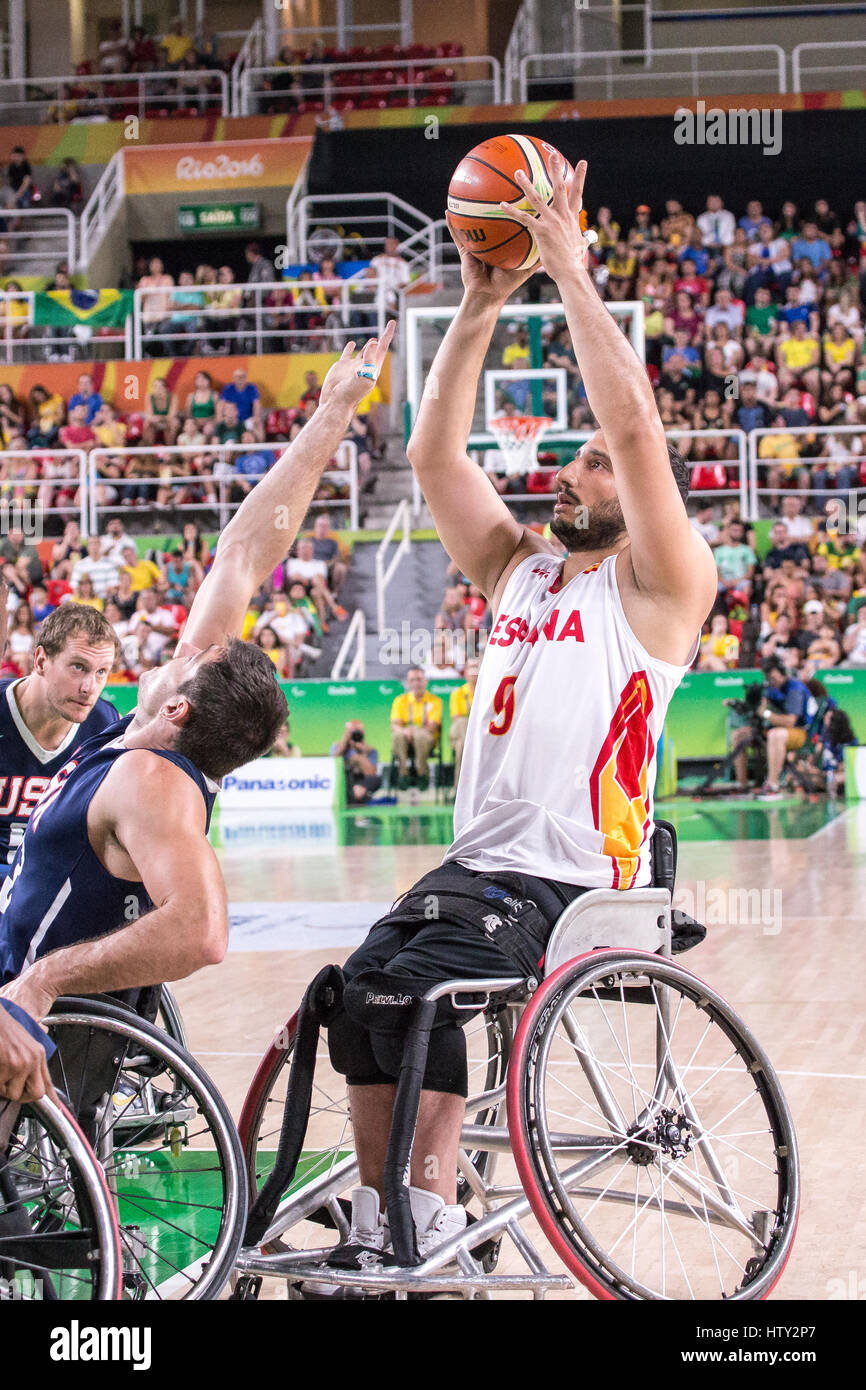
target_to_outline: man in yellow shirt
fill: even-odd
[[[124,562],[120,570],[130,575],[133,593],[137,593],[153,587],[161,577],[161,572],[159,568],[154,562],[139,558],[134,546],[128,545],[123,548],[122,554]]]
[[[466,662],[464,673],[466,682],[451,693],[449,704],[450,721],[449,730],[449,741],[453,749],[455,766],[454,781],[455,791],[459,779],[467,727],[479,671],[480,662],[479,658],[469,658]]]
[[[793,386],[800,385],[817,399],[820,392],[820,346],[818,340],[809,334],[806,323],[800,320],[794,322],[791,336],[780,340],[776,348],[776,357],[779,370],[779,388],[781,396]]]
[[[427,679],[422,667],[414,666],[409,668],[406,679],[406,691],[394,699],[391,710],[392,754],[397,761],[400,791],[409,787],[408,761],[410,746],[414,748],[418,790],[425,790],[429,785],[428,758],[439,738],[442,721],[442,700],[427,690]]]
[[[171,21],[169,31],[161,40],[160,47],[165,53],[166,67],[173,68],[180,64],[192,47],[193,39],[183,31],[183,21],[178,17]]]
[[[704,671],[723,671],[736,667],[739,659],[739,638],[728,631],[728,618],[724,615],[717,615],[711,619],[710,632],[701,637],[701,651],[698,669]]]

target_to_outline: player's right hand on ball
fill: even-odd
[[[451,236],[460,255],[462,281],[467,295],[504,304],[513,292],[521,286],[540,267],[536,266],[522,270],[509,270],[482,262],[461,244],[451,222],[449,212],[445,216]]]
[[[551,203],[546,203],[536,190],[528,177],[520,171],[515,175],[535,213],[527,213],[507,204],[510,217],[531,230],[538,246],[544,271],[556,282],[572,277],[578,269],[586,265],[587,254],[595,235],[588,235],[582,230],[580,215],[583,203],[583,191],[587,168],[586,160],[578,162],[570,189],[566,186],[562,164],[558,157],[552,156],[549,162],[553,192]]]

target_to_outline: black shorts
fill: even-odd
[[[480,978],[520,973],[520,964],[500,948],[484,931],[484,916],[497,906],[495,895],[485,904],[479,903],[478,890],[500,888],[500,894],[531,901],[539,911],[532,925],[537,929],[538,953],[534,962],[540,966],[547,938],[565,907],[588,889],[575,885],[556,882],[510,871],[480,873],[452,861],[424,875],[403,899],[399,900],[388,914],[373,925],[365,941],[347,961],[344,970],[347,980],[369,969],[392,969],[429,988],[451,978]],[[465,897],[465,917],[458,921],[448,907],[465,887],[472,890]]]
[[[404,978],[414,997],[447,980],[539,975],[548,936],[566,905],[587,889],[512,872],[480,873],[451,862],[427,874],[373,927],[361,947],[350,957],[344,968],[347,1001],[353,980],[362,994],[367,988],[365,977],[379,981],[383,972],[397,983]],[[341,1007],[329,1023],[329,1044],[333,1066],[354,1086],[395,1082],[403,1056],[401,1030],[381,1027],[371,1020],[365,1024]],[[461,1027],[478,1011],[458,1009],[445,997],[438,1002],[424,1081],[425,1089],[467,1095],[466,1049]]]

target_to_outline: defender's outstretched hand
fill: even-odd
[[[581,231],[580,217],[587,166],[586,160],[578,162],[570,190],[566,186],[562,161],[556,156],[551,156],[549,163],[553,192],[552,200],[549,204],[538,194],[527,175],[520,170],[515,175],[537,215],[515,209],[511,204],[501,204],[513,220],[519,222],[531,231],[538,245],[544,270],[555,282],[573,276],[577,269],[585,267],[587,254],[596,235]]]
[[[482,262],[460,243],[446,211],[446,219],[452,239],[461,257],[461,274],[466,294],[478,298],[484,298],[503,305],[516,290],[539,269],[537,263],[527,270],[509,270]]]
[[[332,365],[325,377],[320,394],[320,405],[332,401],[354,409],[367,395],[378,378],[396,329],[396,321],[390,319],[380,339],[372,338],[365,345],[358,358],[354,358],[355,341],[348,341],[338,361]]]

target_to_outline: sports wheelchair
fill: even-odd
[[[229,1280],[242,1239],[247,1213],[244,1167],[237,1132],[228,1108],[206,1073],[178,1040],[184,1036],[179,1010],[169,990],[129,991],[127,997],[59,998],[44,1025],[58,1048],[49,1064],[54,1085],[66,1098],[80,1130],[99,1161],[120,1242],[120,1297],[138,1300],[216,1299]],[[50,1167],[53,1140],[42,1144],[45,1163]],[[82,1220],[76,1200],[69,1203],[74,1219]],[[167,1025],[163,1029],[148,1020],[157,1016]]]
[[[451,979],[418,998],[406,1037],[385,1169],[385,1194],[395,1263],[365,1270],[335,1268],[326,1261],[349,1233],[349,1193],[359,1180],[344,1078],[334,1073],[319,1040],[340,974],[330,967],[320,973],[260,1065],[244,1103],[240,1124],[252,1204],[232,1298],[257,1298],[264,1277],[285,1279],[289,1298],[303,1298],[305,1285],[337,1287],[344,1296],[481,1298],[573,1290],[576,1280],[601,1300],[762,1299],[773,1289],[790,1255],[800,1202],[797,1148],[791,1116],[769,1059],[745,1025],[717,993],[672,959],[680,935],[670,913],[677,851],[673,828],[656,822],[653,888],[588,891],[565,908],[548,939],[542,978]],[[422,1261],[418,1255],[406,1184],[430,1031],[439,998],[476,1016],[466,1027],[470,1083],[458,1165],[458,1199],[469,1208],[468,1226]],[[532,1217],[566,1272],[550,1268],[526,1225]]]
[[[122,1256],[116,1214],[101,1167],[80,1128],[65,1106],[48,1099],[22,1105],[0,1100],[0,1301],[116,1300],[121,1296]]]

